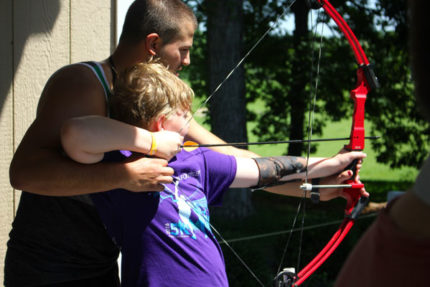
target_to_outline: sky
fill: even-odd
[[[133,1],[134,0],[119,0],[121,1],[116,1],[117,5],[117,20],[116,18],[117,26],[116,30],[117,40],[117,44],[121,33],[123,24],[125,16],[129,6],[130,6]]]

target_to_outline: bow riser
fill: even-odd
[[[350,138],[350,143],[344,147],[350,151],[363,151],[365,144],[365,129],[364,125],[365,111],[365,104],[369,90],[370,90],[365,77],[364,73],[362,69],[358,69],[357,72],[358,84],[356,88],[350,92],[350,96],[354,103],[354,108],[352,124]]]

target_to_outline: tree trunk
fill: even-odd
[[[291,96],[289,99],[291,106],[291,122],[290,127],[291,129],[290,138],[295,139],[303,139],[304,137],[305,114],[308,101],[308,95],[305,90],[305,88],[309,81],[309,71],[311,67],[308,60],[309,51],[306,44],[308,39],[308,14],[309,10],[305,2],[306,1],[297,1],[292,7],[295,17],[294,46],[295,55],[293,65],[294,77],[293,86],[291,90]],[[303,150],[303,143],[299,144],[289,145],[288,151],[288,155],[300,155]]]
[[[211,94],[237,64],[241,57],[243,20],[242,13],[243,0],[218,0],[216,1],[207,1],[208,6],[208,18],[207,25],[209,65],[209,90]],[[245,90],[244,69],[241,65],[213,96],[208,103],[209,104],[212,132],[227,142],[234,141],[247,141],[246,118],[246,109]],[[247,190],[240,189],[238,190],[231,190],[225,194],[223,208],[221,212],[230,218],[247,216],[252,211],[252,207],[250,199],[250,192]]]

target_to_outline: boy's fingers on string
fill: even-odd
[[[151,133],[152,137],[151,150],[147,153],[150,155],[162,158],[169,160],[173,157],[179,152],[181,151],[181,145],[183,141],[183,136],[175,132],[163,130],[164,131],[155,132]]]

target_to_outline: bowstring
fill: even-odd
[[[309,106],[310,104],[308,115],[308,140],[307,149],[306,166],[305,183],[308,183],[309,180],[308,175],[308,167],[311,149],[311,142],[313,131],[313,127],[315,111],[318,89],[320,70],[320,66],[322,47],[323,40],[324,24],[321,24],[321,28],[319,44],[315,78],[313,78],[314,68],[314,53],[315,49],[314,45],[317,34],[318,22],[320,15],[320,10],[318,10],[316,19],[315,28],[313,29],[312,44],[312,54],[310,82],[312,83],[315,79],[313,90],[312,88],[310,94]],[[300,266],[303,237],[304,226],[306,211],[306,192],[304,189],[302,199],[304,202],[300,232],[299,247],[296,269],[299,270]],[[311,7],[310,11],[311,19],[311,23],[313,23],[313,10]]]
[[[308,173],[308,167],[311,149],[311,144],[313,127],[314,117],[317,95],[320,70],[320,64],[322,47],[323,31],[324,25],[321,25],[321,31],[317,62],[314,88],[310,90],[309,97],[308,117],[307,126],[308,135],[305,177],[305,183],[309,182]],[[296,270],[299,270],[300,266],[301,253],[302,249],[303,235],[306,213],[306,201],[307,195],[305,189],[299,201],[299,203],[293,221],[291,230],[294,229],[298,218],[301,215],[299,242],[299,246],[297,258]],[[313,28],[311,45],[312,55],[310,78],[310,83],[314,82],[313,76],[315,57],[314,53],[315,49],[314,45],[317,32],[318,23],[317,21],[315,27]],[[279,274],[283,265],[292,235],[292,232],[290,232],[281,257],[280,263],[277,270],[277,274]],[[313,12],[311,8],[310,11],[311,23],[313,23]],[[317,19],[318,20],[320,14],[320,10],[318,10]]]
[[[290,4],[286,7],[282,7],[283,11],[263,34],[247,52],[235,66],[227,75],[216,87],[206,99],[200,104],[180,130],[179,133],[188,125],[198,111],[205,107],[210,100],[220,89],[224,84],[234,73],[268,34],[274,30],[279,21],[297,0],[292,0]],[[319,78],[323,33],[321,32],[315,84],[315,88],[311,91],[310,95],[308,119],[308,141],[306,163],[305,183],[308,183],[308,170],[307,168],[309,161],[311,147],[312,131],[316,101]],[[306,191],[304,191],[299,203],[293,222],[291,230],[295,228],[296,223],[300,213],[302,210],[300,233],[298,258],[297,261],[297,270],[299,270],[301,253],[306,205]],[[261,286],[265,286],[252,270],[226,240],[222,236],[212,224],[208,222],[211,227],[224,244],[225,244],[248,271]],[[277,273],[279,273],[287,251],[289,243],[293,234],[290,232],[287,242],[281,257],[281,261]],[[312,41],[312,57],[310,78],[311,78],[310,82],[313,83],[314,55],[314,39]],[[313,34],[313,39],[316,37],[317,24],[316,23]],[[188,205],[192,204],[187,197],[185,197]],[[312,8],[311,11],[311,24],[312,22]]]
[[[291,7],[297,0],[292,0],[290,4],[286,7],[282,6],[282,13],[276,17],[275,21],[273,21],[271,25],[247,52],[242,58],[235,66],[227,75],[218,85],[206,99],[206,100],[201,103],[195,111],[191,113],[191,115],[184,125],[181,128],[178,133],[180,133],[185,127],[189,125],[190,121],[193,119],[195,114],[205,106],[206,106],[209,101],[242,64],[249,56],[267,35],[274,30],[279,23],[280,19],[284,17],[287,12]],[[239,255],[234,249],[223,237],[212,224],[208,219],[208,223],[213,231],[214,231],[221,240],[230,250],[252,276],[261,286],[265,286],[252,270]],[[193,207],[193,204],[186,195],[184,195],[185,201],[190,207]]]

